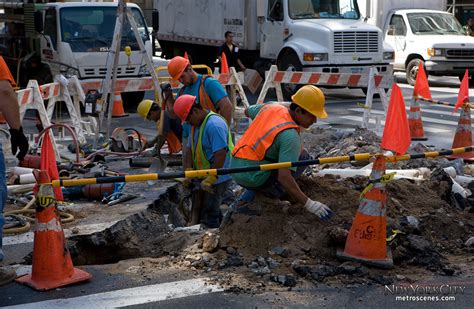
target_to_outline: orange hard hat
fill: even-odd
[[[171,60],[168,65],[168,71],[173,80],[177,80],[179,79],[184,71],[190,63],[188,59],[185,58],[180,56],[177,56],[172,59]]]
[[[188,95],[189,94],[185,94],[178,97],[175,102],[174,105],[173,109],[175,114],[181,119],[183,124],[185,122],[188,116],[191,109],[195,102],[196,96]]]

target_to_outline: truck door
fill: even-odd
[[[52,60],[56,60],[57,56],[58,38],[57,17],[55,8],[49,8],[45,10],[44,29],[44,36],[41,36],[40,42],[40,46],[41,50],[40,52],[42,61],[45,63],[51,62]]]
[[[265,58],[276,59],[280,50],[283,45],[284,27],[284,19],[283,0],[268,0],[268,4],[267,15],[262,25],[261,30],[261,36],[260,57]]]
[[[398,69],[404,69],[404,63],[407,56],[407,50],[406,52],[407,43],[406,45],[407,27],[405,21],[401,15],[392,15],[385,38],[385,41],[393,47],[395,51],[395,58],[394,67]]]

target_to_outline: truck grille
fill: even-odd
[[[470,58],[474,58],[474,49],[448,49],[446,52],[446,57],[448,58],[457,59]]]
[[[100,77],[105,77],[107,69],[105,68],[99,68],[95,67],[97,68],[85,68],[81,69],[81,75],[83,78]],[[134,76],[138,75],[138,67],[118,67],[117,72],[117,73],[119,77],[128,76]]]
[[[334,32],[334,53],[374,53],[378,52],[378,32],[366,32],[347,31],[343,32]]]

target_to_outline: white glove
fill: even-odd
[[[333,211],[327,206],[317,201],[314,201],[308,198],[308,199],[304,205],[305,209],[319,217],[321,220],[325,221],[329,220],[332,216],[333,215]]]

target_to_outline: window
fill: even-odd
[[[393,15],[390,22],[389,30],[387,34],[387,35],[402,36],[406,36],[407,30],[407,28],[402,16],[398,15]]]
[[[44,34],[50,37],[53,45],[52,47],[57,50],[57,25],[56,10],[53,8],[51,8],[46,10],[45,14],[44,29]]]
[[[269,0],[269,4],[268,17],[273,20],[278,21],[283,21],[283,9],[282,0]]]

